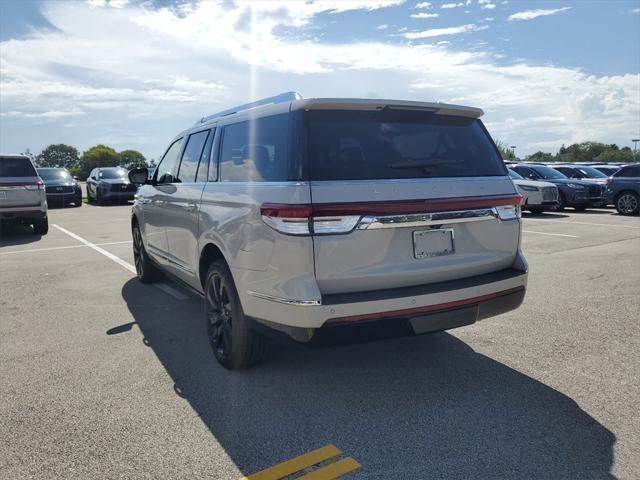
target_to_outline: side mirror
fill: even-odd
[[[130,171],[128,175],[130,182],[136,185],[145,185],[148,181],[148,168],[135,168]]]
[[[74,176],[72,177],[75,181],[79,181],[79,177],[78,176]]]

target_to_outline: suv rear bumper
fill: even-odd
[[[47,217],[47,208],[40,205],[27,207],[10,207],[0,208],[0,220],[36,219],[41,219]]]
[[[297,305],[248,295],[241,300],[246,314],[262,324],[287,333],[296,340],[307,341],[313,337],[314,329],[359,324],[380,320],[397,319],[410,320],[416,333],[453,328],[517,308],[523,300],[527,282],[527,271],[510,268],[498,272],[430,285],[324,296],[320,305]]]

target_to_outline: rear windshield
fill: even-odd
[[[461,117],[437,115],[432,112],[384,109],[379,111],[350,111],[320,110],[307,112],[307,141],[311,180],[355,180],[508,175],[506,169],[488,134],[479,120]]]
[[[0,158],[0,177],[36,177],[37,174],[30,160],[23,158]]]
[[[589,178],[606,178],[607,176],[593,167],[583,166],[579,166],[574,168],[584,175]]]
[[[569,178],[564,175],[564,174],[557,170],[546,166],[536,166],[533,170],[537,173],[543,178],[548,180],[553,179],[565,179]]]

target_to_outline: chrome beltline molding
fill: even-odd
[[[321,300],[306,300],[292,299],[274,296],[249,290],[245,292],[251,296],[272,301],[276,302],[290,305],[303,306],[317,306],[321,305]]]
[[[415,214],[380,216],[367,215],[362,217],[355,229],[361,230],[393,228],[416,227],[420,227],[432,225],[463,223],[488,220],[499,218],[498,212],[496,208],[483,208],[483,209]]]

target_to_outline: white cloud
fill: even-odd
[[[489,27],[485,26],[479,27],[473,24],[460,25],[462,26],[432,29],[419,32],[409,32],[404,34],[404,37],[411,40],[416,39],[429,38],[448,35],[453,35],[475,31],[484,30]]]
[[[518,12],[509,16],[508,19],[509,21],[518,20],[529,20],[534,19],[541,16],[546,16],[553,15],[570,9],[573,7],[563,7],[556,9],[544,9],[530,10]]]
[[[490,3],[486,3],[481,6],[482,9],[492,9],[496,8],[496,4]]]
[[[635,8],[630,11],[633,13],[640,13],[640,8]]]
[[[420,9],[423,8],[430,8],[432,4],[430,2],[426,1],[425,2],[421,2],[416,4],[414,8]]]
[[[383,24],[376,26],[376,29],[380,30],[384,30],[388,28],[390,26],[387,24]]]
[[[494,20],[494,18],[492,17],[485,17],[483,20],[487,22],[495,21]]]
[[[480,106],[488,112],[485,119],[494,137],[516,142],[523,154],[544,143],[552,150],[564,143],[594,139],[620,145],[639,134],[637,120],[640,115],[640,74],[603,76],[587,75],[579,69],[531,65],[522,62],[512,65],[489,52],[462,50],[436,37],[488,28],[473,24],[410,33],[424,39],[435,38],[433,44],[366,42],[321,42],[277,34],[283,25],[295,33],[297,26],[309,24],[318,12],[334,12],[336,3],[265,2],[225,4],[225,9],[212,2],[202,2],[178,13],[170,9],[151,10],[133,2],[121,8],[93,8],[86,4],[55,2],[46,4],[43,13],[56,30],[39,31],[28,37],[0,42],[1,103],[0,142],[5,150],[22,151],[29,146],[34,152],[49,143],[66,142],[83,149],[101,141],[118,149],[135,148],[152,157],[158,154],[173,135],[204,115],[255,98],[295,89],[307,96],[401,98],[459,103]],[[364,10],[371,6],[368,1],[359,3]],[[342,9],[348,2],[336,2]]]
[[[465,4],[462,2],[458,2],[460,3],[446,3],[441,5],[441,8],[444,9],[451,9],[464,6]]]
[[[415,18],[434,18],[439,17],[439,14],[437,13],[429,13],[422,12],[415,14],[411,14],[410,17]]]

